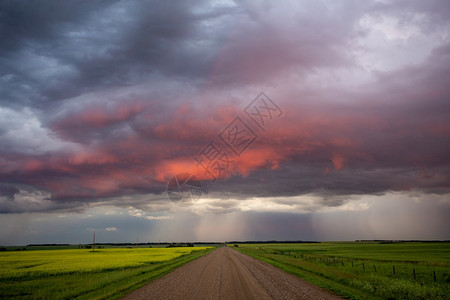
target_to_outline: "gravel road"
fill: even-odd
[[[199,258],[152,282],[126,295],[123,299],[259,299],[341,299],[312,284],[263,262],[226,247],[221,247],[209,254]]]

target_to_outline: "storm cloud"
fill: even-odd
[[[449,216],[450,158],[450,7],[446,0],[420,1],[306,1],[278,2],[266,1],[174,1],[169,4],[163,1],[0,1],[0,206],[1,214],[46,213],[81,213],[102,205],[138,209],[150,213],[174,213],[176,209],[166,196],[167,182],[176,174],[188,172],[205,181],[204,203],[187,209],[193,214],[238,214],[251,207],[247,225],[262,217],[259,203],[300,206],[301,221],[313,232],[314,213],[350,205],[368,197],[381,197],[395,193],[436,198],[432,215]],[[237,117],[250,127],[258,138],[241,153],[231,155],[232,162],[214,183],[209,182],[204,170],[194,158]],[[263,131],[243,111],[262,91],[283,110],[283,114],[270,120]],[[270,213],[270,223],[275,223],[285,211],[276,209]],[[249,229],[248,238],[264,238]],[[113,223],[104,228],[117,228]]]

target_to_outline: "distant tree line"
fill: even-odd
[[[40,247],[45,246],[70,246],[70,244],[59,244],[55,243],[53,244],[31,244],[27,245],[27,247],[38,246],[42,246]]]
[[[78,249],[92,249],[92,245],[88,244],[84,245],[80,244],[78,245]],[[96,245],[96,248],[98,249],[102,249],[105,248],[101,245]]]
[[[24,251],[28,249],[24,247],[25,248],[18,248],[12,249],[9,251]],[[8,249],[4,247],[1,247],[0,250],[0,252],[8,251]]]
[[[194,247],[194,244],[192,243],[170,243],[167,247],[167,248],[178,247]]]

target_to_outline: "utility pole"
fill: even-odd
[[[95,250],[95,232],[94,230],[93,238],[93,242],[92,249],[93,249],[92,252],[96,251]]]

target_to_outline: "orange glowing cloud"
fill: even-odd
[[[240,157],[236,159],[236,163],[234,165],[233,171],[243,176],[247,176],[254,170],[263,168],[270,169],[275,169],[279,167],[279,164],[283,157],[280,153],[269,147],[265,148],[250,148],[243,152]]]
[[[331,159],[333,164],[333,165],[336,170],[340,170],[342,169],[344,165],[345,159],[341,154],[336,153],[334,154],[333,155]]]
[[[98,153],[100,152],[94,153],[85,152],[83,153],[75,153],[70,157],[67,159],[69,165],[102,165],[115,163],[121,161],[116,156],[105,152]]]

